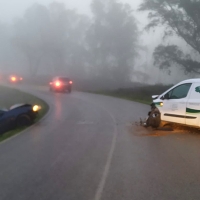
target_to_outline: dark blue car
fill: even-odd
[[[13,106],[8,110],[0,110],[0,134],[2,134],[17,127],[29,126],[29,125],[33,123],[38,113],[39,107],[40,106],[35,105],[35,106],[28,104],[17,104]]]

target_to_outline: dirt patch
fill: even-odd
[[[200,130],[196,128],[194,128],[178,125],[172,125],[156,129],[149,127],[144,127],[139,124],[135,123],[134,123],[129,127],[129,131],[130,131],[132,135],[140,137],[161,137],[171,135],[189,134],[198,134],[200,137]]]
[[[147,128],[142,126],[132,125],[130,129],[132,135],[140,137],[157,137],[166,136],[170,134],[174,134],[174,131],[166,130],[168,129],[164,130],[160,130],[154,129],[150,127]]]

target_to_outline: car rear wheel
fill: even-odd
[[[27,115],[20,115],[17,119],[17,126],[20,127],[25,126],[29,126],[31,123],[32,122],[30,117]]]

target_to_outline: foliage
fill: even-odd
[[[81,53],[77,50],[84,50],[83,43],[84,31],[88,24],[88,18],[84,16],[77,14],[75,11],[66,9],[64,5],[56,2],[51,4],[48,8],[39,4],[35,4],[27,10],[23,18],[18,20],[15,24],[13,43],[16,47],[23,52],[27,59],[29,64],[31,74],[35,75],[41,66],[41,62],[46,60],[48,61],[50,60],[54,68],[54,71],[58,73],[69,72],[74,60],[80,63],[82,58],[77,55]]]
[[[138,41],[138,31],[136,22],[130,5],[121,3],[116,0],[93,0],[91,6],[93,17],[91,18],[85,15],[77,13],[75,10],[71,10],[65,7],[64,3],[55,2],[49,5],[48,7],[40,4],[35,4],[28,8],[23,16],[17,19],[11,27],[9,37],[6,37],[7,33],[4,31],[0,32],[0,44],[9,47],[10,52],[18,58],[12,66],[17,69],[20,64],[33,76],[42,73],[51,75],[65,74],[71,77],[78,77],[85,78],[92,77],[119,82],[125,82],[130,80],[134,66],[135,57],[139,48]],[[1,36],[8,39],[5,45],[1,39]],[[0,55],[0,64],[3,60]],[[10,47],[7,43],[11,43]]]
[[[94,19],[87,34],[87,41],[91,57],[91,62],[95,67],[96,71],[96,75],[107,77],[109,79],[114,79],[117,81],[124,81],[129,80],[130,73],[134,62],[134,58],[136,57],[138,44],[137,45],[138,37],[138,31],[136,22],[134,16],[133,16],[131,7],[127,4],[122,4],[117,1],[113,0],[93,0],[91,6],[94,17]]]
[[[147,29],[154,28],[165,25],[165,33],[164,37],[170,37],[174,35],[174,34],[181,38],[194,50],[199,54],[200,52],[200,1],[196,0],[143,0],[143,2],[140,6],[139,11],[148,11],[149,13],[148,17],[150,21],[146,28]],[[172,67],[172,63],[176,63],[183,68],[185,72],[192,73],[190,72],[200,73],[199,67],[200,65],[199,61],[194,61],[189,55],[185,55],[177,46],[173,45],[169,46],[160,46],[156,48],[154,53],[155,59],[155,63],[159,65],[161,69]],[[161,56],[161,58],[158,57]]]

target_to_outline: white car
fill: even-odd
[[[161,114],[161,121],[164,122],[168,122],[177,123],[189,126],[200,127],[200,79],[190,79],[181,82],[172,87],[171,88],[160,95],[156,95],[152,96],[154,102],[159,110]]]

